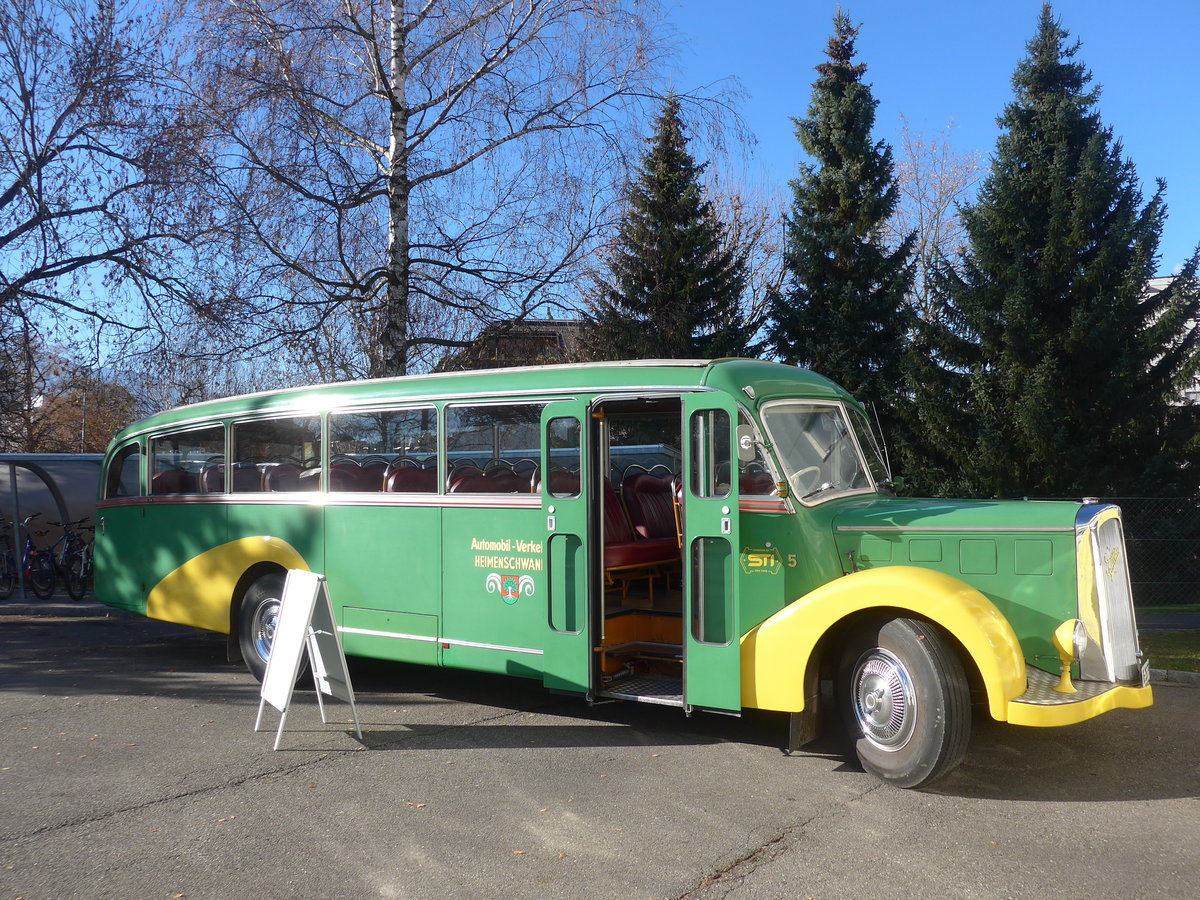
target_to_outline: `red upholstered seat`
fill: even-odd
[[[775,493],[776,487],[775,481],[769,472],[760,471],[741,474],[739,478],[739,492],[744,495],[770,495]]]
[[[676,526],[673,500],[670,481],[644,472],[632,476],[623,484],[623,497],[636,537],[642,539],[669,539],[674,543],[676,539]]]
[[[151,482],[151,493],[157,495],[168,494],[192,493],[196,491],[197,483],[196,476],[184,470],[176,469],[160,471],[154,475]]]
[[[383,462],[376,462],[361,466],[359,477],[359,491],[377,492],[383,490],[384,478],[387,468],[387,464]]]
[[[235,463],[233,471],[233,492],[258,492],[262,490],[261,474],[257,466],[252,463]]]
[[[672,529],[670,538],[652,538],[638,541],[610,481],[606,478],[603,485],[604,503],[604,564],[606,569],[649,566],[676,561],[679,557],[679,548]]]
[[[485,475],[490,484],[487,490],[500,493],[514,493],[528,491],[528,478],[522,478],[510,469],[498,467],[486,470]]]
[[[606,543],[604,550],[604,564],[606,569],[622,568],[638,566],[651,566],[675,561],[679,559],[680,553],[676,539],[672,537],[668,539],[659,539],[611,544]]]
[[[437,493],[437,473],[435,469],[423,469],[411,467],[393,468],[388,474],[386,480],[386,491],[391,492]]]
[[[291,463],[283,463],[267,468],[263,475],[263,489],[270,492],[287,492],[299,490],[299,479],[300,471],[299,466]]]
[[[450,489],[450,493],[489,493],[497,491],[491,480],[481,472],[464,472],[453,479]]]
[[[224,470],[222,464],[206,465],[200,473],[199,488],[201,492],[210,493],[224,493]]]
[[[465,478],[477,476],[482,477],[483,475],[482,470],[473,465],[463,464],[452,468],[447,478],[448,491],[452,493],[462,491],[456,487],[457,482]]]

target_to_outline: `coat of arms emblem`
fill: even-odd
[[[498,573],[489,573],[486,580],[486,586],[489,593],[499,592],[502,599],[505,603],[511,605],[515,603],[521,594],[533,595],[535,588],[534,579],[528,575],[502,575]]]

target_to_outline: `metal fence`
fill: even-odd
[[[1137,607],[1160,606],[1177,606],[1200,603],[1200,500],[1164,498],[1104,498],[1108,502],[1118,504],[1122,510],[1134,598]]]

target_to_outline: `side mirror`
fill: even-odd
[[[756,458],[754,435],[753,427],[749,425],[739,425],[736,430],[737,448],[739,462],[744,463],[748,463],[753,462]]]
[[[898,492],[904,488],[905,482],[903,476],[896,476],[892,478],[892,485],[895,491]]]

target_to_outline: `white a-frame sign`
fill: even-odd
[[[323,698],[324,693],[349,703],[358,740],[362,740],[353,691],[336,623],[325,577],[309,571],[293,569],[287,572],[278,619],[261,688],[261,699],[254,730],[259,732],[265,707],[268,703],[282,714],[273,749],[278,750],[304,651],[306,648],[315,686],[322,722],[328,725]]]

